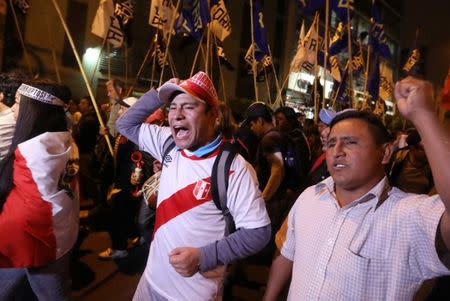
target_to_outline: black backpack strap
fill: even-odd
[[[226,236],[236,231],[234,219],[227,206],[227,194],[229,175],[231,164],[237,154],[237,152],[233,144],[229,142],[225,142],[215,160],[213,166],[211,177],[211,188],[213,200],[217,208],[222,211],[226,223],[226,227],[225,234]]]
[[[163,145],[163,154],[161,162],[161,166],[163,167],[163,164],[166,157],[175,146],[175,142],[173,137],[171,134],[166,140]]]

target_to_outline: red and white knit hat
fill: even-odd
[[[214,107],[219,104],[217,93],[211,80],[206,73],[200,71],[190,78],[182,81],[178,84],[167,82],[162,85],[159,90],[159,98],[166,103],[169,102],[169,98],[173,92],[178,91],[188,94],[197,99]]]

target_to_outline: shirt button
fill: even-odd
[[[327,241],[329,245],[332,245],[334,241],[332,240],[334,239],[329,238]]]

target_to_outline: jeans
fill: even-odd
[[[24,293],[23,289],[28,287],[27,281],[31,289],[39,301],[62,301],[71,300],[70,276],[69,267],[70,252],[69,252],[54,262],[42,267],[36,268],[4,268],[0,269],[0,301],[14,301],[18,300],[29,301],[31,297],[19,297]]]

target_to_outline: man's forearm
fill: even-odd
[[[279,255],[273,262],[270,270],[269,277],[266,290],[262,301],[275,301],[278,297],[282,291],[288,284],[290,280],[292,273],[293,262],[282,255]]]
[[[450,212],[450,167],[448,163],[450,156],[450,135],[439,122],[438,117],[432,112],[422,114],[414,124],[420,135],[431,168],[436,189],[443,202],[447,212]]]
[[[272,165],[271,170],[271,174],[267,183],[262,193],[263,197],[266,202],[271,199],[276,192],[279,187],[280,186],[284,176],[283,174],[284,172],[283,166],[278,164],[276,165]]]
[[[164,104],[164,103],[159,100],[158,93],[155,89],[152,89],[139,98],[138,102],[131,107],[117,120],[116,126],[119,132],[130,140],[137,145],[139,144],[139,134],[140,128],[148,116]]]
[[[212,269],[219,265],[225,265],[235,260],[249,256],[256,253],[265,247],[269,241],[271,233],[271,229],[270,224],[263,227],[252,229],[248,229],[242,228],[228,236],[220,240],[205,246],[200,249],[200,271],[204,272]]]

